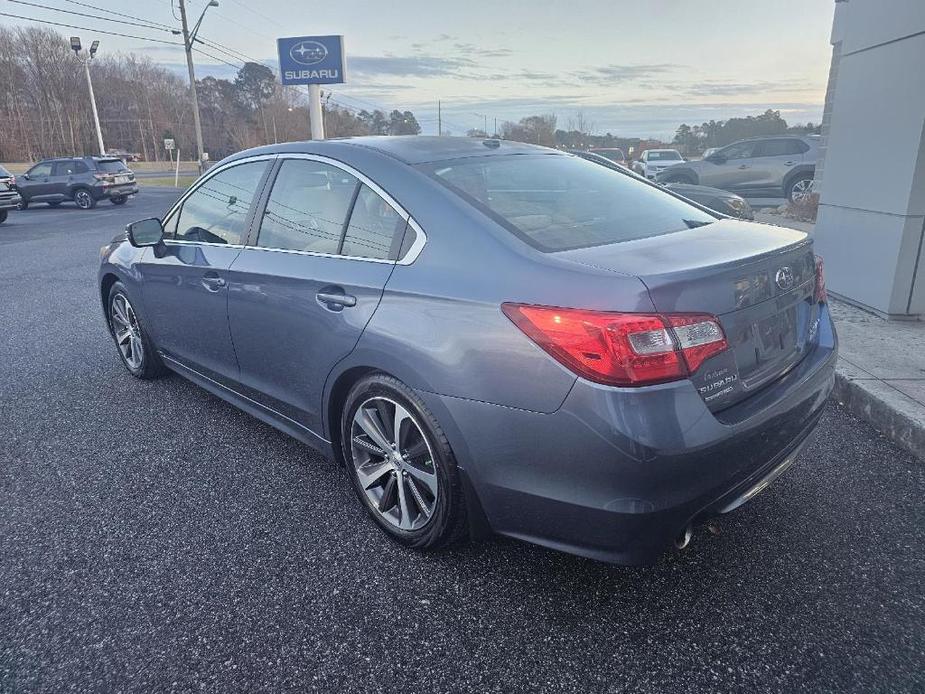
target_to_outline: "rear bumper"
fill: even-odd
[[[819,345],[786,375],[745,401],[714,415],[688,380],[640,389],[616,389],[578,380],[560,409],[550,415],[507,408],[481,402],[421,393],[444,427],[493,531],[595,559],[629,565],[654,561],[691,522],[731,510],[754,495],[748,493],[797,455],[814,429],[833,386],[837,343],[828,310],[822,311]]]
[[[105,198],[124,197],[137,194],[139,191],[138,187],[136,183],[131,183],[129,184],[124,184],[97,188],[96,191],[99,198]]]

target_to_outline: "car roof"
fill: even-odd
[[[462,158],[516,154],[562,154],[556,150],[544,147],[505,140],[462,137],[408,135],[410,136],[366,136],[320,141],[293,142],[259,148],[262,153],[325,153],[333,155],[347,148],[362,148],[371,149],[411,165]]]

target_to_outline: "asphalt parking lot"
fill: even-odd
[[[102,319],[95,279],[98,250],[130,220],[162,214],[177,193],[147,189],[121,209],[103,202],[94,211],[36,206],[0,225],[0,692],[131,691],[680,692],[925,691],[925,464],[893,447],[866,425],[830,404],[815,440],[796,467],[755,500],[720,522],[719,536],[700,528],[689,548],[645,569],[609,566],[498,538],[424,557],[391,545],[364,515],[342,471],[300,444],[177,377],[137,382],[121,366]]]

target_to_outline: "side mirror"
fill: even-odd
[[[164,231],[161,221],[156,218],[150,218],[127,224],[126,228],[128,239],[132,246],[139,247],[151,247],[160,245],[163,241]]]
[[[30,180],[30,176],[28,173],[24,173],[23,175],[22,173],[22,178],[26,180]]]

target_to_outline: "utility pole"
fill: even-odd
[[[442,121],[441,102],[442,101],[438,100],[438,136],[442,136]]]
[[[91,104],[100,156],[105,156],[105,150],[94,92],[89,67],[90,61],[94,58],[99,46],[99,40],[93,41],[90,48],[86,59],[81,59],[80,55],[81,47],[81,41],[79,37],[70,37],[71,47],[74,51],[78,61],[84,66],[88,85]]]
[[[192,101],[195,133],[196,137],[198,160],[198,173],[203,174],[203,163],[204,147],[194,67],[192,52],[198,31],[208,7],[218,7],[218,0],[211,0],[204,9],[192,32],[189,31],[185,4],[185,0],[178,0],[181,18],[182,31],[189,75]]]

